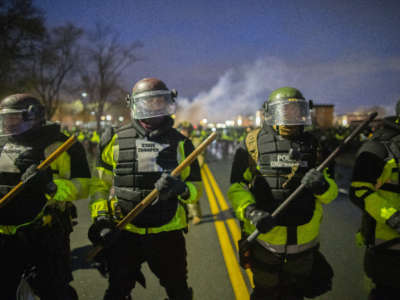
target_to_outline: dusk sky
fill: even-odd
[[[311,99],[318,104],[335,104],[335,114],[350,112],[376,104],[383,106],[392,114],[396,102],[400,97],[400,1],[396,0],[277,1],[231,0],[176,1],[92,0],[38,0],[34,3],[43,9],[49,26],[61,25],[70,22],[85,29],[92,29],[96,22],[112,26],[120,35],[121,41],[127,44],[140,40],[144,46],[136,52],[143,59],[130,67],[124,80],[127,90],[138,80],[144,77],[157,77],[166,82],[169,87],[177,89],[179,93],[178,101],[185,107],[190,107],[211,120],[230,118],[240,113],[253,112],[260,107],[272,90],[284,86],[294,86],[301,90],[306,98]]]

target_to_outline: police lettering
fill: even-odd
[[[156,144],[150,143],[144,143],[140,145],[144,148],[138,148],[138,152],[159,152],[159,149],[154,145]]]
[[[297,165],[301,167],[306,167],[308,166],[308,162],[306,161],[299,161],[293,160],[291,159],[289,154],[283,153],[285,154],[277,154],[275,158],[275,160],[271,160],[270,165],[273,168],[280,168],[284,167],[285,168],[289,168]]]

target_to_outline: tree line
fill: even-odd
[[[100,122],[106,103],[125,96],[126,92],[121,82],[123,72],[140,58],[135,54],[139,48],[143,47],[142,43],[138,41],[128,45],[121,42],[117,33],[110,28],[102,24],[96,24],[92,30],[85,30],[70,23],[55,27],[47,27],[45,16],[34,4],[32,0],[0,0],[0,94],[1,98],[13,93],[29,92],[40,98],[45,107],[47,119],[51,119],[65,97],[79,95],[84,91],[88,94],[87,99],[94,111],[98,128],[100,128]]]

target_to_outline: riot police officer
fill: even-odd
[[[399,170],[400,148],[400,99],[396,106],[396,117],[388,117],[383,120],[383,126],[374,133],[371,139],[367,140],[358,151],[353,169],[350,191],[350,200],[363,211],[361,230],[357,235],[358,239],[366,246],[364,261],[364,267],[366,274],[376,286],[370,291],[370,299],[398,299],[400,292],[400,231]]]
[[[169,90],[164,82],[155,78],[144,78],[136,83],[128,100],[132,118],[131,123],[116,130],[109,128],[103,135],[100,143],[99,174],[104,184],[99,186],[91,200],[91,214],[94,222],[89,231],[89,237],[94,244],[101,243],[106,248],[102,255],[109,271],[109,285],[104,299],[130,299],[130,294],[136,283],[144,280],[140,270],[142,262],[147,262],[151,270],[159,279],[170,300],[185,300],[192,299],[192,290],[187,283],[187,267],[185,239],[183,235],[187,228],[186,214],[183,204],[196,202],[199,196],[200,170],[197,161],[183,171],[179,178],[168,175],[194,148],[190,140],[173,128],[173,120],[170,116],[175,112],[175,99],[177,94],[175,90]],[[115,222],[124,216],[151,192],[155,186],[161,192],[155,204],[146,208],[142,213],[121,231],[115,230]]]
[[[83,146],[78,143],[74,145],[55,160],[46,171],[42,171],[34,175],[38,164],[68,138],[60,132],[59,124],[46,122],[44,108],[38,99],[28,94],[14,94],[3,99],[0,104],[0,196],[2,197],[7,193],[20,181],[29,179],[21,192],[0,208],[0,263],[1,299],[15,299],[17,287],[23,273],[29,270],[34,270],[29,282],[35,293],[42,299],[77,299],[76,291],[68,284],[72,279],[69,236],[72,230],[71,218],[76,217],[75,207],[69,202],[88,195],[88,182],[90,175]]]
[[[319,158],[318,142],[313,136],[304,131],[304,127],[310,124],[309,104],[298,89],[290,87],[283,87],[272,92],[263,106],[265,119],[263,126],[248,133],[243,144],[235,153],[231,174],[231,185],[228,191],[228,196],[239,220],[241,220],[243,239],[256,229],[262,232],[246,253],[240,252],[241,266],[250,267],[254,277],[254,289],[250,299],[303,299],[304,296],[312,298],[322,294],[331,289],[332,270],[327,261],[319,251],[319,228],[322,216],[322,204],[330,203],[337,195],[337,187],[328,168],[319,173],[315,168]],[[275,218],[270,217],[272,213],[302,182],[307,187]]]

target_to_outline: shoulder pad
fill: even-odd
[[[367,152],[375,155],[383,160],[388,156],[388,152],[384,144],[380,142],[372,140],[364,143],[358,151],[356,157],[360,156],[363,153]]]
[[[105,132],[102,134],[100,142],[100,150],[104,149],[107,145],[112,139],[114,135],[114,130],[112,127],[108,127]]]
[[[130,122],[129,124],[124,125],[120,127],[115,130],[115,133],[120,133],[118,132],[125,131],[127,129],[133,128],[133,126]]]

